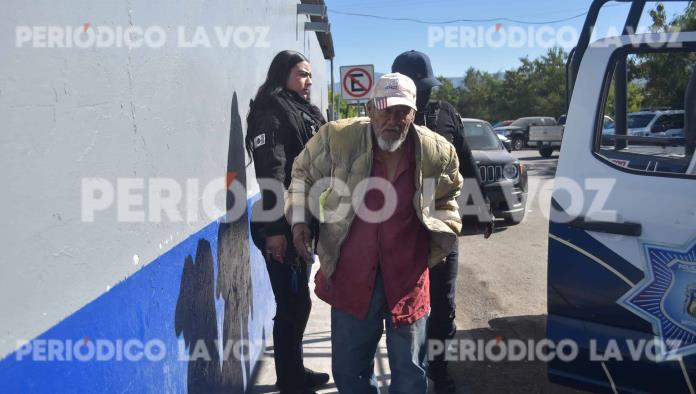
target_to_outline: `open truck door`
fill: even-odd
[[[696,65],[696,33],[659,34],[632,35],[646,2],[633,0],[623,35],[600,40],[588,46],[589,36],[600,8],[607,0],[593,1],[581,39],[569,63],[569,87],[573,90],[552,198],[549,233],[548,266],[548,308],[547,337],[556,343],[569,338],[578,345],[579,353],[572,361],[551,360],[548,365],[549,379],[553,382],[595,391],[624,392],[694,393],[696,374],[696,159],[693,154],[693,140],[696,130],[696,84],[693,70]],[[685,136],[680,138],[634,137],[627,135],[627,64],[661,60],[666,58],[684,77]],[[616,119],[616,131],[612,145],[602,144],[602,127],[605,114]],[[615,89],[614,112],[609,114],[610,89]]]

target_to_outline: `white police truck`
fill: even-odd
[[[548,256],[548,305],[547,338],[557,343],[565,339],[574,340],[580,352],[571,361],[555,359],[548,363],[549,380],[596,392],[615,392],[693,393],[696,382],[696,163],[694,153],[696,130],[696,32],[633,34],[645,7],[645,1],[627,1],[631,6],[622,35],[588,43],[600,9],[609,0],[593,0],[578,45],[570,54],[568,88],[572,94],[551,203]],[[666,94],[683,98],[684,136],[637,136],[627,132],[627,104],[630,98],[630,67],[652,64],[671,64],[672,83]],[[606,114],[615,119],[615,131],[610,144],[602,143],[603,118]]]

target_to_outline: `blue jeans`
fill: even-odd
[[[390,394],[425,394],[427,390],[427,378],[423,366],[427,349],[425,345],[427,316],[423,317],[412,324],[394,327],[387,307],[382,277],[378,273],[367,318],[362,320],[332,308],[331,313],[332,368],[335,383],[341,394],[378,394],[379,390],[374,372],[374,358],[386,321],[387,349],[391,374]]]

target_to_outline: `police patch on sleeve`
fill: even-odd
[[[266,138],[265,133],[262,133],[253,138],[253,145],[254,149],[258,148],[266,144]]]

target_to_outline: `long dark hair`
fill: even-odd
[[[290,50],[284,50],[275,55],[271,63],[268,70],[266,79],[257,92],[252,105],[267,105],[268,101],[282,91],[286,86],[291,71],[298,63],[310,61],[304,55],[296,51]],[[247,136],[245,143],[245,147],[251,159],[249,165],[253,162],[252,149],[253,141]],[[249,124],[253,112],[251,106],[247,116],[247,124]]]
[[[288,78],[292,69],[299,63],[310,61],[302,54],[292,50],[285,50],[278,53],[273,59],[270,65],[265,82],[260,87],[255,97],[255,101],[271,96],[277,95],[281,90],[285,88]]]

